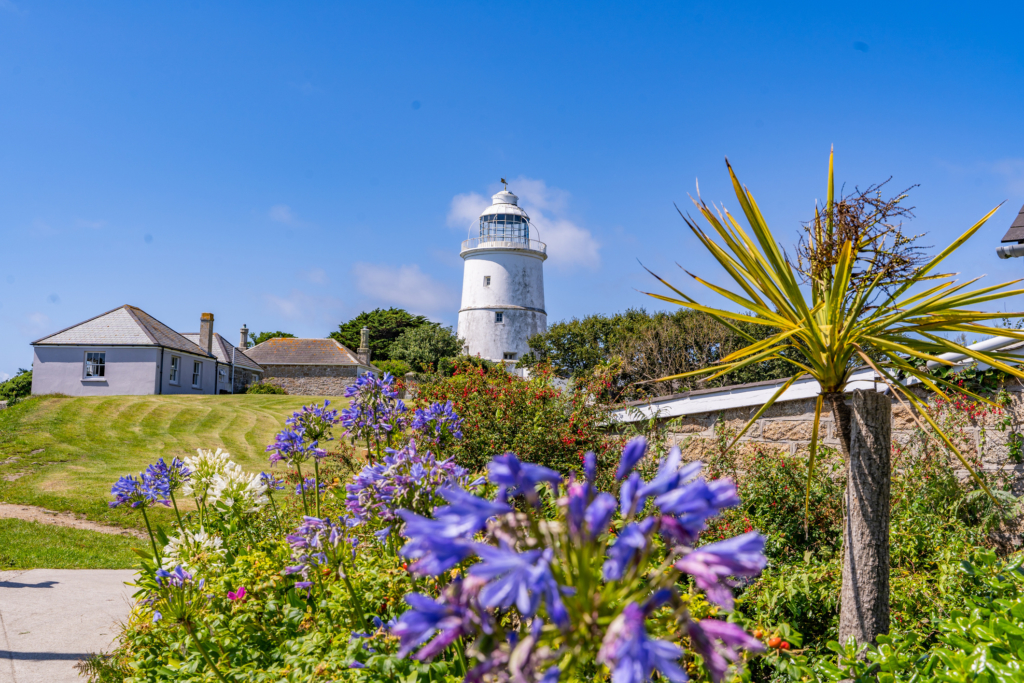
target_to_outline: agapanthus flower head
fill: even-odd
[[[391,633],[400,639],[399,655],[403,657],[417,647],[424,645],[413,657],[424,662],[431,660],[460,637],[473,633],[480,629],[490,633],[491,627],[488,619],[480,617],[481,610],[475,608],[476,596],[483,582],[471,577],[465,580],[455,579],[445,590],[440,599],[436,600],[418,593],[412,593],[406,596],[406,601],[412,608],[403,614],[392,628]]]
[[[340,423],[346,428],[345,435],[354,438],[373,438],[377,440],[386,439],[391,434],[403,431],[407,425],[406,406],[398,397],[398,393],[393,386],[393,377],[387,372],[379,379],[368,373],[358,377],[356,383],[346,388],[345,396],[351,399],[349,408],[341,411]]]
[[[274,443],[266,447],[266,451],[271,453],[269,460],[272,465],[282,461],[292,466],[298,465],[312,457],[319,460],[327,456],[327,451],[319,447],[319,441],[311,438],[305,426],[299,425],[285,429],[276,435]]]
[[[210,505],[215,505],[219,504],[237,514],[243,514],[255,512],[268,503],[267,488],[262,477],[258,474],[248,474],[243,471],[240,465],[229,461],[219,474],[214,475],[209,491],[207,500]]]
[[[421,514],[427,514],[436,506],[444,503],[438,491],[444,487],[464,488],[473,486],[469,481],[469,473],[450,459],[438,460],[432,452],[418,448],[414,439],[398,450],[387,449],[384,458],[379,462],[366,466],[347,487],[346,506],[351,514],[366,523],[392,524],[398,520],[398,509],[405,509]]]
[[[210,567],[216,567],[223,564],[225,552],[221,538],[213,534],[207,532],[202,527],[194,531],[184,528],[177,534],[169,538],[163,552],[162,563],[166,566],[181,566],[187,568],[193,568],[201,566]]]
[[[709,600],[730,611],[733,606],[733,598],[731,588],[725,581],[729,576],[744,577],[758,576],[767,564],[767,560],[763,553],[766,538],[754,530],[747,533],[703,546],[687,554],[674,565],[677,569],[693,576],[697,586],[704,590]]]
[[[719,683],[724,679],[730,662],[735,663],[741,660],[741,651],[763,652],[765,648],[761,641],[753,637],[736,624],[714,619],[705,619],[698,622],[692,620],[688,622],[687,629],[693,649],[701,655],[715,683]]]
[[[482,561],[469,569],[470,575],[490,582],[480,590],[480,604],[489,608],[508,608],[514,604],[522,616],[534,616],[543,598],[550,619],[562,628],[568,625],[568,615],[561,599],[561,590],[552,574],[550,564],[553,554],[551,549],[517,552],[502,541],[498,547],[478,543],[473,547]]]
[[[617,480],[622,480],[635,466],[643,457],[646,451],[647,445],[647,439],[641,436],[631,439],[625,446],[622,453],[616,475]]]
[[[300,410],[293,413],[292,417],[286,420],[286,424],[295,429],[300,429],[304,438],[311,443],[317,443],[333,440],[331,433],[332,426],[340,421],[339,412],[335,409],[330,409],[330,400],[325,400],[323,406],[316,404],[308,406],[303,406]]]
[[[305,492],[313,492],[317,489],[322,492],[326,489],[326,485],[323,481],[318,486],[315,477],[306,477],[303,481],[296,485],[295,491],[296,495],[301,495]]]
[[[611,669],[613,683],[646,683],[650,678],[651,673],[656,670],[672,683],[683,683],[689,679],[677,662],[683,653],[680,647],[666,641],[648,638],[645,626],[646,613],[636,602],[627,605],[608,627],[597,657],[598,661]]]
[[[285,568],[284,575],[299,574],[308,579],[310,570],[322,566],[328,566],[331,561],[328,555],[328,550],[333,554],[343,542],[354,546],[355,538],[345,538],[344,533],[349,526],[347,518],[341,518],[336,522],[327,517],[323,518],[305,516],[295,532],[285,537],[292,550],[292,561],[296,563]]]
[[[435,402],[426,409],[417,409],[411,425],[412,429],[420,434],[420,438],[434,445],[445,446],[454,440],[460,440],[464,437],[461,430],[463,421],[455,411],[451,400],[444,403]]]
[[[162,457],[155,463],[148,466],[144,476],[154,482],[160,482],[161,488],[166,489],[169,495],[181,489],[191,478],[191,471],[181,459],[175,457],[169,466]]]
[[[539,483],[547,482],[556,487],[561,480],[561,476],[555,471],[543,466],[521,462],[513,452],[493,457],[489,467],[489,480],[494,484],[502,488],[509,496],[524,495],[530,503],[535,505],[539,503],[536,487]]]
[[[656,521],[652,516],[639,522],[631,522],[624,527],[608,551],[608,558],[603,566],[603,576],[606,581],[622,579],[626,571],[636,558],[638,554],[646,548],[649,541],[649,536]]]
[[[728,479],[718,479],[709,483],[702,478],[689,481],[684,481],[699,471],[702,463],[696,462],[688,465],[680,471],[675,487],[656,497],[655,504],[663,513],[676,518],[680,531],[680,538],[688,537],[694,540],[706,525],[706,520],[719,514],[722,509],[737,505],[739,500],[734,483]]]
[[[203,449],[197,449],[197,455],[184,458],[183,463],[190,471],[190,478],[182,486],[183,495],[192,496],[205,502],[208,496],[216,475],[222,474],[231,462],[229,453],[218,448],[214,451]]]
[[[194,578],[192,574],[187,571],[180,565],[169,571],[162,569],[156,570],[156,579],[159,585],[177,588],[181,588],[188,584],[193,582]],[[198,585],[202,587],[202,579]]]
[[[111,492],[116,498],[107,505],[112,508],[127,505],[133,508],[148,507],[157,502],[166,503],[167,490],[162,486],[162,482],[146,477],[144,473],[141,477],[123,476],[113,485]]]
[[[276,478],[273,474],[265,472],[261,472],[260,475],[261,484],[266,488],[267,494],[271,496],[273,491],[283,490],[286,486],[285,480]]]

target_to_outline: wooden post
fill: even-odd
[[[843,646],[852,635],[858,644],[873,643],[879,634],[887,634],[889,630],[889,575],[890,567],[889,544],[891,432],[891,402],[888,396],[874,391],[853,391],[850,414],[849,445],[844,532],[842,582],[839,642]]]

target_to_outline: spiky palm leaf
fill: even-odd
[[[973,309],[976,305],[1024,292],[1010,288],[1020,280],[964,292],[976,279],[959,285],[948,275],[933,275],[939,265],[983,226],[996,210],[997,206],[904,282],[882,286],[883,272],[860,278],[861,286],[850,288],[857,251],[867,245],[845,242],[836,263],[809,284],[811,299],[807,300],[794,269],[774,237],[749,190],[741,185],[727,160],[734,191],[750,228],[745,230],[727,210],[712,210],[699,198],[693,202],[721,240],[717,241],[687,215],[682,215],[689,227],[736,283],[735,291],[710,283],[691,273],[694,279],[753,315],[702,305],[656,275],[678,297],[647,293],[654,298],[710,314],[751,343],[707,368],[662,378],[658,382],[706,374],[709,380],[759,362],[780,358],[793,366],[796,372],[757,412],[734,439],[734,445],[760,416],[798,379],[809,376],[818,382],[821,390],[816,403],[805,502],[805,514],[816,456],[823,395],[841,393],[858,365],[866,364],[888,385],[898,400],[906,399],[991,497],[991,492],[927,409],[926,403],[905,384],[912,377],[941,397],[949,398],[944,389],[964,392],[993,407],[993,401],[933,376],[919,362],[955,365],[938,355],[952,351],[1024,379],[1024,373],[1012,364],[1019,360],[998,352],[986,353],[970,349],[937,334],[947,332],[1008,336],[1024,340],[1024,332],[986,326],[986,320],[1023,314],[992,313]],[[823,220],[816,220],[811,240],[831,238],[834,194],[833,157],[830,153],[827,199]],[[776,328],[779,332],[758,342],[730,321],[744,322]],[[911,288],[937,278],[944,281],[909,295]]]

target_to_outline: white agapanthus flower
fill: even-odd
[[[181,530],[179,534],[171,537],[165,547],[162,564],[168,567],[174,567],[180,565],[191,570],[200,565],[209,566],[222,564],[225,552],[222,546],[222,541],[220,537],[208,533],[201,527],[198,531]]]
[[[191,478],[182,488],[183,494],[195,497],[201,501],[205,501],[209,498],[215,477],[223,473],[232,462],[229,453],[218,448],[215,452],[203,449],[197,449],[197,455],[185,458],[184,463],[191,471]]]
[[[214,506],[219,502],[236,512],[243,513],[255,512],[268,503],[267,486],[259,474],[246,474],[238,464],[229,462],[222,471],[214,476],[209,495],[209,503]]]

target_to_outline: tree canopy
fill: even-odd
[[[404,361],[418,371],[436,370],[441,359],[455,357],[460,354],[464,343],[451,328],[432,323],[427,325],[408,329],[399,336],[390,348],[391,359]]]
[[[355,352],[360,345],[360,332],[363,327],[369,328],[370,338],[371,362],[375,360],[391,360],[391,348],[396,339],[408,330],[433,324],[425,316],[412,314],[403,309],[393,307],[388,309],[379,308],[368,312],[363,312],[346,322],[340,324],[338,330],[328,335]]]
[[[539,360],[549,362],[557,374],[565,378],[582,379],[602,367],[610,368],[612,385],[606,398],[614,400],[629,400],[696,389],[787,377],[793,373],[784,361],[774,360],[740,370],[709,382],[689,378],[667,382],[651,382],[659,378],[687,372],[711,365],[750,342],[709,315],[700,311],[684,310],[670,314],[661,312],[649,313],[640,307],[610,316],[598,314],[556,323],[544,334],[535,335],[529,341],[532,352],[522,363],[527,366]],[[774,328],[741,322],[738,327],[758,339],[769,337]]]

